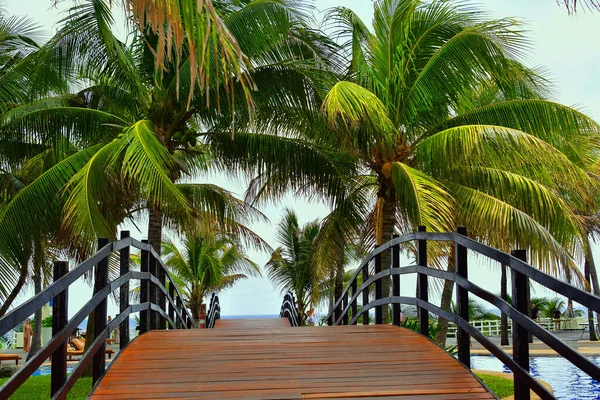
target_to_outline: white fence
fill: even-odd
[[[542,318],[538,321],[536,321],[539,325],[549,330],[584,330],[587,325],[587,319],[582,317],[572,318],[556,320],[549,318]],[[501,322],[499,318],[498,320],[482,320],[470,321],[471,325],[480,331],[486,336],[500,336],[500,326]],[[457,326],[453,323],[449,323],[447,337],[456,337]],[[512,322],[509,318],[508,323],[508,329],[509,335],[512,331]]]

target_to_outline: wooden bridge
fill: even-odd
[[[596,312],[600,312],[600,298],[543,273],[528,264],[525,250],[515,250],[510,255],[468,238],[464,227],[449,233],[427,233],[422,226],[418,232],[398,237],[374,249],[363,261],[334,305],[325,327],[301,327],[295,298],[288,293],[284,299],[279,320],[220,320],[219,297],[212,297],[207,319],[207,330],[193,329],[193,319],[176,284],[161,258],[148,243],[135,240],[125,230],[118,241],[99,240],[97,253],[71,270],[65,261],[54,262],[53,284],[0,319],[0,336],[15,327],[52,299],[53,305],[52,339],[0,388],[0,399],[10,398],[46,359],[51,358],[51,399],[63,400],[88,365],[92,365],[94,388],[90,399],[174,399],[178,398],[311,399],[490,399],[495,398],[470,371],[470,340],[476,340],[514,373],[515,400],[530,400],[530,389],[545,400],[555,397],[529,374],[529,334],[534,336],[593,379],[600,381],[600,368],[589,359],[531,320],[527,286],[531,280]],[[476,296],[495,306],[512,320],[513,356],[509,355],[469,323],[468,296]],[[468,279],[468,251],[511,269],[512,304],[480,287]],[[72,333],[92,312],[95,330],[89,337],[91,343],[71,373],[67,375],[67,344]],[[428,339],[432,314],[457,324],[457,360],[445,352]],[[84,274],[94,275],[94,295],[72,318],[68,318],[68,288]],[[457,314],[444,310],[429,301],[429,281],[434,279],[449,281],[456,285]],[[454,248],[456,271],[430,268],[427,261],[429,241],[443,241]],[[116,328],[120,328],[120,352],[109,369],[105,369],[105,341]],[[401,327],[400,305],[410,305],[416,307],[419,333]],[[417,275],[417,296],[407,296],[400,293],[400,277],[407,274]],[[119,291],[119,314],[107,324],[107,297]],[[131,342],[128,334],[130,314],[140,312],[140,336]],[[416,249],[416,265],[400,266],[401,249]],[[140,303],[129,304],[129,285],[131,280],[140,281]],[[141,271],[129,270],[131,248],[140,250]],[[109,258],[119,258],[119,276],[109,282]],[[391,307],[392,324],[384,323],[383,307]],[[391,252],[391,266],[382,266],[383,252]],[[391,292],[383,295],[383,280],[391,283]]]
[[[91,400],[126,399],[222,398],[233,399],[362,399],[368,398],[387,399],[495,399],[468,369],[424,337],[412,331],[390,325],[318,327],[291,327],[287,318],[250,320],[218,320],[214,329],[190,330],[151,331],[134,340],[114,362],[91,396]]]

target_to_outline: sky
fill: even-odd
[[[532,43],[526,62],[531,66],[544,66],[549,73],[555,90],[555,100],[567,105],[575,106],[600,122],[600,81],[597,77],[600,61],[600,15],[581,12],[572,17],[553,0],[487,0],[476,4],[492,18],[512,17],[521,20],[527,36]],[[283,295],[264,277],[249,279],[220,294],[221,308],[223,315],[255,315],[278,314]],[[270,223],[254,224],[253,229],[274,248],[278,246],[275,239],[275,226],[281,218],[285,207],[295,209],[302,224],[323,217],[328,213],[328,205],[317,202],[311,202],[290,194],[279,203],[262,208]],[[52,0],[0,0],[9,15],[27,16],[39,23],[48,36],[55,30],[61,17],[61,11],[50,7]],[[323,11],[330,7],[343,6],[353,9],[369,26],[374,12],[371,0],[317,0],[315,15],[318,21],[323,21]],[[474,282],[495,293],[499,292],[499,269],[476,259],[470,259],[469,275]],[[69,295],[70,318],[90,297],[91,288],[82,282],[78,282],[71,289]],[[247,182],[232,180],[225,176],[198,177],[197,182],[217,183],[237,194],[243,195]],[[402,279],[401,290],[403,295],[414,296],[415,279]],[[269,260],[269,254],[250,251],[251,258],[261,266]],[[139,231],[131,226],[124,226],[136,238],[145,238],[146,230]],[[117,313],[117,305],[111,302],[109,306],[109,316]],[[29,288],[18,301],[24,301],[32,294]],[[539,290],[535,295],[553,297],[552,293]],[[600,255],[600,249],[596,248],[594,253],[597,260]],[[71,0],[63,0],[61,5],[71,4]],[[316,311],[324,312],[326,308],[322,307]]]

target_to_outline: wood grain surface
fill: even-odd
[[[135,339],[115,361],[92,395],[91,400],[118,399],[367,399],[495,399],[474,376],[456,360],[425,338],[409,330],[389,325],[317,327],[291,328],[287,319],[259,319],[253,320],[219,320],[214,329],[152,331]]]

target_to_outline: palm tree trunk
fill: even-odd
[[[454,287],[454,282],[450,281],[444,281],[444,284],[441,299],[441,304],[440,306],[442,310],[450,311]],[[438,331],[436,335],[436,341],[440,347],[445,348],[446,344],[448,326],[448,322],[445,318],[438,317]],[[448,260],[448,272],[455,272],[456,268],[455,255],[455,246],[451,246],[450,253]]]
[[[29,361],[41,348],[42,316],[42,312],[41,308],[35,311],[34,318],[34,322],[35,320],[33,331],[31,347],[30,351],[28,354],[26,361]],[[42,290],[42,269],[40,265],[35,265],[35,274],[33,277],[34,287],[34,291],[37,296]]]
[[[393,237],[396,219],[396,214],[397,208],[395,198],[395,193],[393,192],[389,195],[380,197],[383,202],[382,209],[382,222],[381,237],[377,239],[379,245],[383,244],[391,240]],[[381,254],[381,259],[382,271],[391,268],[391,251],[386,251]],[[382,296],[387,298],[390,294],[391,279],[385,277],[382,281]],[[387,306],[382,307],[382,322],[387,323],[389,315],[389,310]]]
[[[508,319],[506,313],[501,313],[501,323],[500,327],[501,333],[501,346],[509,346],[508,329]],[[500,295],[503,300],[507,301],[508,296],[507,295],[507,265],[501,265],[501,291]]]
[[[0,308],[0,318],[5,315],[6,312],[9,308],[14,300],[19,294],[25,283],[29,272],[27,262],[26,260],[25,262],[21,267],[20,274],[17,282],[14,288],[9,294]]]

